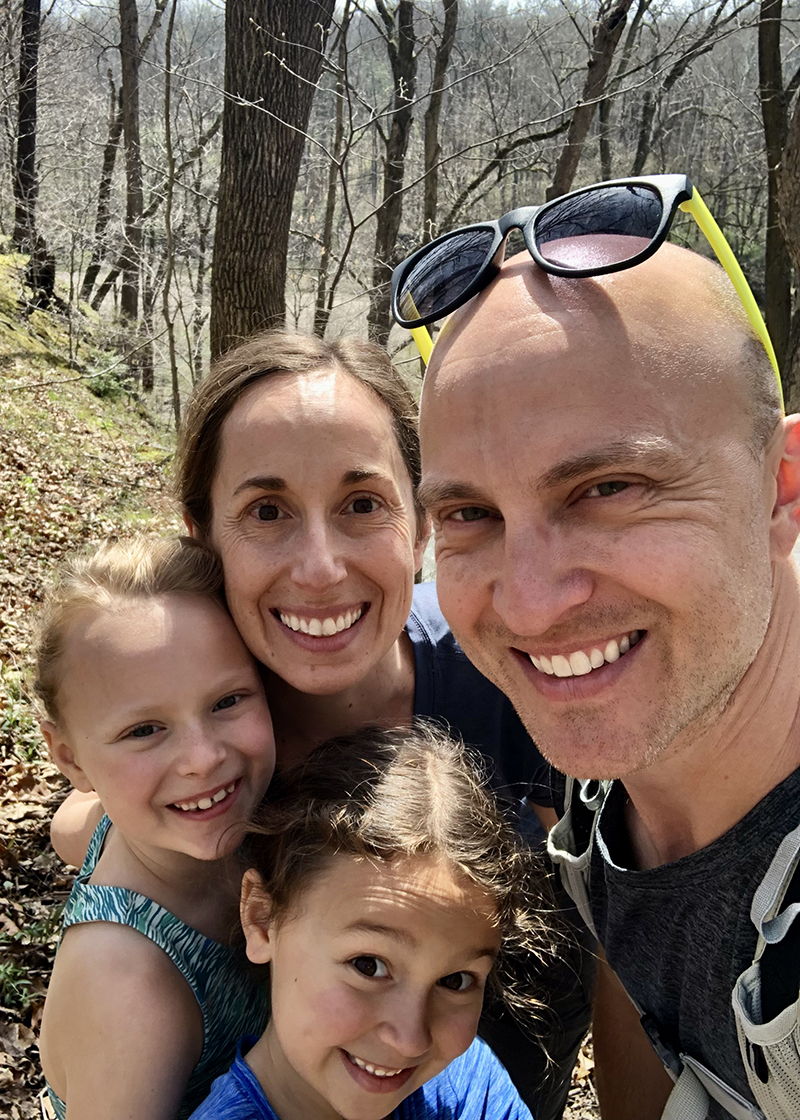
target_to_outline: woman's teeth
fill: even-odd
[[[639,642],[643,632],[635,630],[618,640],[612,639],[602,647],[593,647],[587,652],[579,650],[568,655],[555,655],[549,658],[545,656],[529,654],[530,659],[536,669],[543,673],[563,678],[586,675],[605,664],[615,662]]]
[[[184,811],[190,811],[205,810],[211,808],[215,803],[219,803],[235,790],[235,782],[219,790],[212,797],[205,797],[195,801],[191,800],[173,803],[175,807]]]
[[[384,1077],[395,1076],[403,1072],[405,1067],[398,1069],[389,1069],[371,1064],[353,1055],[348,1052],[348,1057],[355,1065],[373,1075],[379,1077]]]
[[[291,614],[278,613],[282,623],[294,631],[299,631],[316,637],[330,636],[350,628],[364,614],[361,607],[335,617],[330,617],[323,619],[315,618],[307,619]]]

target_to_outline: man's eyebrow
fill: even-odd
[[[249,489],[258,489],[281,492],[288,488],[286,481],[280,477],[274,476],[254,476],[246,479],[237,486],[234,492],[234,496]]]
[[[418,494],[418,499],[422,506],[427,509],[441,502],[456,501],[463,501],[478,505],[491,505],[485,494],[478,489],[467,484],[453,481],[429,479],[422,482],[419,487]]]
[[[647,436],[618,441],[560,462],[541,477],[537,485],[539,490],[553,488],[608,468],[620,469],[624,466],[633,466],[645,462],[650,466],[666,468],[672,467],[681,457],[677,449],[665,437]]]

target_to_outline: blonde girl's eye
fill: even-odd
[[[475,978],[472,974],[462,971],[446,975],[438,980],[438,985],[450,991],[459,992],[468,990],[475,985]]]
[[[361,975],[370,978],[384,978],[388,977],[388,969],[384,961],[379,958],[371,956],[359,956],[351,959],[348,963]]]
[[[127,738],[143,739],[148,738],[155,734],[161,729],[159,725],[152,723],[145,723],[132,728],[126,735]]]

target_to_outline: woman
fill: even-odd
[[[418,715],[438,719],[484,753],[496,784],[519,803],[529,791],[546,802],[547,767],[505,696],[473,667],[456,643],[440,611],[433,584],[414,584],[430,528],[415,499],[420,470],[415,401],[383,349],[351,338],[333,342],[275,330],[256,337],[222,357],[188,403],[179,442],[175,483],[189,533],[214,548],[222,559],[228,605],[245,644],[267,669],[266,688],[275,728],[278,767],[303,758],[322,741],[367,725],[400,726]],[[565,944],[564,959],[538,978],[541,999],[555,1011],[541,1044],[525,1038],[510,1017],[487,1013],[480,1031],[497,1052],[537,1120],[552,1120],[562,1114],[575,1053],[588,1025],[588,967]],[[529,813],[521,823],[539,843],[545,832]]]
[[[269,670],[267,693],[274,720],[279,767],[305,756],[322,741],[372,723],[395,727],[417,716],[438,718],[485,754],[497,785],[519,801],[530,792],[546,801],[547,767],[506,697],[474,668],[457,645],[439,609],[433,584],[414,585],[430,527],[415,498],[420,472],[415,400],[382,348],[350,338],[329,342],[310,336],[274,331],[260,335],[223,357],[189,402],[180,438],[176,482],[188,531],[212,546],[222,558],[227,599],[237,627],[254,656]],[[509,1017],[486,1015],[481,1032],[497,1051],[537,1120],[561,1116],[573,1061],[590,1016],[580,966],[574,957],[539,977],[543,997],[559,1019],[543,1042],[554,1063],[550,1070],[541,1046],[524,1038]],[[530,815],[524,823],[538,841],[545,833]]]

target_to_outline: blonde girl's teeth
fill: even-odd
[[[225,787],[212,796],[212,800],[215,804],[219,802],[228,796],[229,791]]]
[[[211,807],[214,803],[211,797],[201,798],[197,803],[197,808],[201,810],[205,810]]]
[[[604,658],[606,662],[616,662],[620,656],[620,647],[616,640],[611,639],[607,644],[604,651]]]
[[[590,652],[589,657],[592,668],[598,668],[602,666],[605,660],[602,652],[598,648],[593,648]]]

